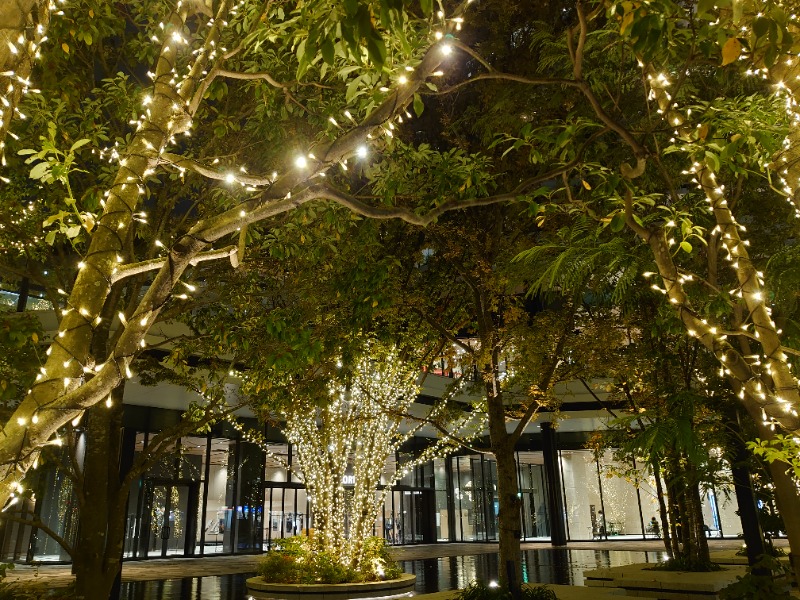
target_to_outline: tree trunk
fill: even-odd
[[[772,462],[767,465],[770,476],[775,487],[775,494],[777,506],[783,520],[786,534],[789,542],[791,563],[794,571],[796,580],[800,578],[800,494],[798,494],[797,484],[793,477],[787,472],[788,466],[780,462]],[[763,421],[760,412],[760,408],[753,402],[746,402],[745,405],[749,414],[756,424],[758,435],[761,439],[772,439],[775,434]]]
[[[517,476],[513,445],[509,444],[509,435],[506,429],[505,410],[502,393],[495,385],[494,371],[491,376],[485,377],[491,447],[496,459],[497,468],[499,507],[498,521],[499,525],[499,574],[500,582],[508,586],[514,597],[518,597],[522,578],[520,539],[521,526]],[[513,572],[513,580],[508,579]]]
[[[698,565],[705,565],[711,562],[702,509],[702,505],[698,483],[693,483],[689,486],[688,493],[688,497],[695,526],[694,531],[696,546],[696,555],[694,558]],[[694,476],[694,468],[692,472]]]
[[[518,492],[517,466],[515,459],[513,446],[506,445],[495,450],[495,455],[497,467],[497,489],[499,501],[499,511],[498,515],[499,531],[500,578],[508,584],[512,594],[520,588],[522,579],[521,558],[521,528],[520,503]]]
[[[85,454],[81,489],[77,490],[81,497],[81,507],[80,524],[75,545],[75,560],[73,564],[77,595],[85,600],[107,600],[121,566],[122,547],[124,542],[125,498],[127,490],[121,490],[119,474],[120,440],[122,409],[122,389],[117,389],[114,394],[112,406],[98,405],[88,411],[85,420],[86,430],[84,434]]]
[[[665,549],[670,559],[674,559],[674,554],[672,544],[672,537],[670,534],[668,513],[663,486],[661,479],[660,468],[656,460],[652,465],[659,508],[659,516],[661,524],[661,530],[663,533],[663,538]]]
[[[670,532],[671,537],[672,551],[673,558],[679,558],[681,555],[681,541],[679,535],[680,532],[679,523],[680,516],[678,510],[677,497],[677,493],[674,485],[671,481],[667,480],[666,484],[668,496],[668,505]]]

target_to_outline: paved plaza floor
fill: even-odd
[[[260,555],[239,555],[235,556],[212,556],[200,558],[174,558],[127,561],[123,564],[122,581],[148,581],[254,572]],[[441,543],[435,544],[392,547],[392,555],[401,561],[495,553],[499,550],[497,543]],[[70,565],[46,564],[18,565],[9,574],[8,581],[37,581],[45,583],[49,587],[60,587],[68,585],[73,579]],[[602,550],[659,552],[664,549],[661,540],[637,541],[633,540],[617,541],[570,542],[565,548],[572,550]],[[732,539],[728,540],[708,540],[712,552],[732,551],[741,547],[741,540]],[[522,550],[545,550],[553,548],[548,542],[522,543]],[[778,540],[775,545],[787,547],[786,540]]]

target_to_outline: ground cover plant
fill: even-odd
[[[279,546],[269,551],[265,557],[259,561],[257,572],[267,583],[334,584],[387,580],[398,578],[402,571],[390,555],[388,546],[383,538],[371,537],[364,541],[364,559],[357,568],[343,563],[341,558],[329,552],[320,549],[312,531],[308,536],[294,536],[281,541]]]

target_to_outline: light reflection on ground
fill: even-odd
[[[583,571],[609,566],[617,566],[641,562],[656,562],[660,554],[655,552],[592,550],[539,549],[523,551],[523,578],[530,583],[546,583],[583,585]],[[245,580],[254,574],[241,574],[155,581],[123,583],[122,600],[246,600]],[[417,574],[416,593],[427,593],[462,588],[475,579],[490,581],[498,578],[498,554],[481,554],[477,555],[436,558],[401,562],[404,571]]]

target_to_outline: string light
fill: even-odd
[[[349,386],[335,382],[328,387],[329,403],[322,408],[314,399],[295,395],[282,414],[285,419],[284,434],[291,444],[299,466],[299,478],[305,483],[315,524],[315,537],[322,550],[332,553],[348,565],[358,565],[363,558],[363,542],[371,534],[380,509],[393,485],[416,467],[459,446],[454,438],[467,439],[476,436],[483,426],[482,415],[462,413],[448,425],[452,435],[439,438],[416,457],[401,464],[379,490],[386,464],[404,442],[414,435],[425,421],[438,419],[444,412],[450,397],[446,397],[431,409],[425,418],[406,432],[401,432],[401,425],[409,423],[407,416],[419,393],[418,372],[415,366],[402,360],[394,349],[378,349],[377,345],[370,345],[371,355],[362,357],[353,366],[353,378]],[[285,461],[273,455],[276,460],[285,465]]]
[[[154,174],[167,147],[178,133],[190,134],[192,116],[203,94],[198,92],[204,78],[210,71],[210,65],[227,50],[216,46],[220,31],[229,25],[225,20],[212,18],[207,21],[208,32],[201,47],[191,51],[192,60],[186,70],[175,68],[177,54],[176,46],[189,43],[180,30],[182,23],[171,29],[162,23],[160,27],[165,33],[151,37],[157,44],[167,37],[170,42],[161,48],[156,71],[147,73],[155,83],[150,94],[143,95],[141,112],[130,123],[137,129],[124,151],[116,141],[111,148],[97,149],[97,155],[119,166],[117,174],[100,201],[102,215],[95,221],[106,230],[117,232],[118,247],[108,249],[117,261],[109,261],[97,254],[85,256],[78,264],[78,274],[71,292],[58,291],[69,298],[57,336],[59,345],[48,348],[48,365],[56,366],[53,378],[64,374],[60,367],[69,356],[76,358],[76,364],[63,368],[76,369],[63,378],[64,386],[73,389],[83,383],[83,378],[72,376],[92,367],[83,365],[76,357],[82,354],[80,342],[71,345],[72,333],[101,322],[99,315],[112,283],[112,277],[124,272],[132,266],[123,264],[125,231],[135,222],[147,224],[147,214],[136,210],[147,192],[146,179]],[[405,107],[392,108],[390,116],[374,129],[382,127],[387,137],[392,137],[393,120]],[[322,168],[337,164],[345,165],[347,156],[334,158],[324,156]],[[312,153],[298,157],[296,167],[305,168],[309,166],[308,159],[320,163]],[[77,303],[75,290],[93,289],[93,294],[84,302]],[[244,184],[246,176],[227,174],[226,178]],[[133,376],[126,356],[124,360],[124,375],[129,378]],[[25,77],[12,73],[27,90],[29,83]],[[136,331],[133,341],[142,344],[144,332]],[[51,393],[47,388],[36,386],[28,394],[40,390],[43,395]],[[363,158],[367,155],[365,148],[350,151]],[[124,328],[128,325],[124,314],[118,313],[119,320]],[[151,320],[148,315],[139,322],[144,328]],[[357,123],[349,111],[343,112],[352,123]],[[43,381],[47,371],[43,368],[37,379]],[[271,184],[278,180],[278,172],[272,172]],[[7,123],[11,118],[0,113],[0,119]],[[120,369],[109,369],[108,373],[111,378]],[[408,77],[402,76],[398,86],[408,81]],[[437,69],[431,75],[440,76],[444,73]],[[25,115],[16,110],[17,118],[24,119]],[[292,195],[289,189],[283,197],[290,199]],[[367,139],[373,138],[365,131],[362,135]],[[45,443],[61,443],[57,438]],[[182,175],[186,169],[178,166],[178,170]],[[417,83],[426,77],[415,77]],[[30,49],[38,50],[32,42]],[[60,9],[54,14],[64,14]],[[187,298],[184,293],[177,298]],[[452,21],[460,26],[461,21]],[[244,174],[244,167],[238,169]]]

